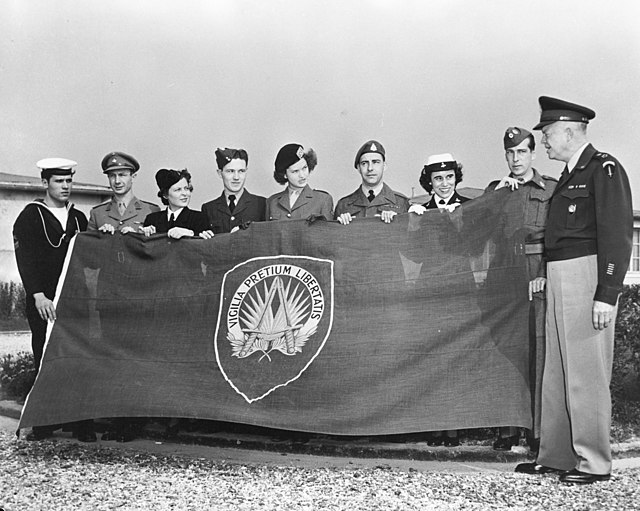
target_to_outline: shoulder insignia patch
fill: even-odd
[[[614,174],[616,167],[616,162],[612,160],[608,160],[603,162],[602,161],[602,166],[609,178],[612,178]]]

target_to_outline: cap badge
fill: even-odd
[[[372,143],[370,147],[371,152],[372,151],[376,151],[378,150],[376,144],[374,143]]]
[[[297,157],[300,159],[303,157],[304,153],[304,149],[301,147],[299,147],[296,152]]]
[[[443,161],[440,165],[441,168],[445,168],[446,166],[446,165]]]
[[[514,134],[512,133],[510,133],[509,132],[508,137],[512,139],[513,137],[514,139]]]
[[[112,163],[117,163],[117,159],[115,157],[113,160],[112,158]]]

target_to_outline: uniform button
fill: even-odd
[[[125,222],[122,221],[120,221],[119,224],[121,225]]]
[[[290,218],[291,216],[290,212],[289,214],[288,212],[287,217]]]
[[[230,219],[231,221],[235,220],[235,217],[233,216],[232,215]]]

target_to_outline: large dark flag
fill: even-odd
[[[528,323],[529,315],[522,221],[523,207],[518,192],[500,190],[464,204],[453,212],[430,210],[423,215],[399,215],[390,225],[375,219],[356,220],[347,226],[325,221],[254,222],[248,229],[207,240],[127,235],[81,234],[74,238],[57,296],[57,320],[50,331],[41,368],[22,414],[20,427],[55,424],[100,417],[182,417],[212,419],[278,428],[336,434],[381,434],[505,425],[529,427],[531,423]]]

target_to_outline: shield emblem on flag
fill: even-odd
[[[214,341],[216,358],[220,370],[231,387],[249,403],[259,400],[276,390],[298,379],[321,352],[329,336],[333,320],[333,261],[303,256],[283,256],[252,258],[239,264],[225,274],[222,283],[219,312]]]

